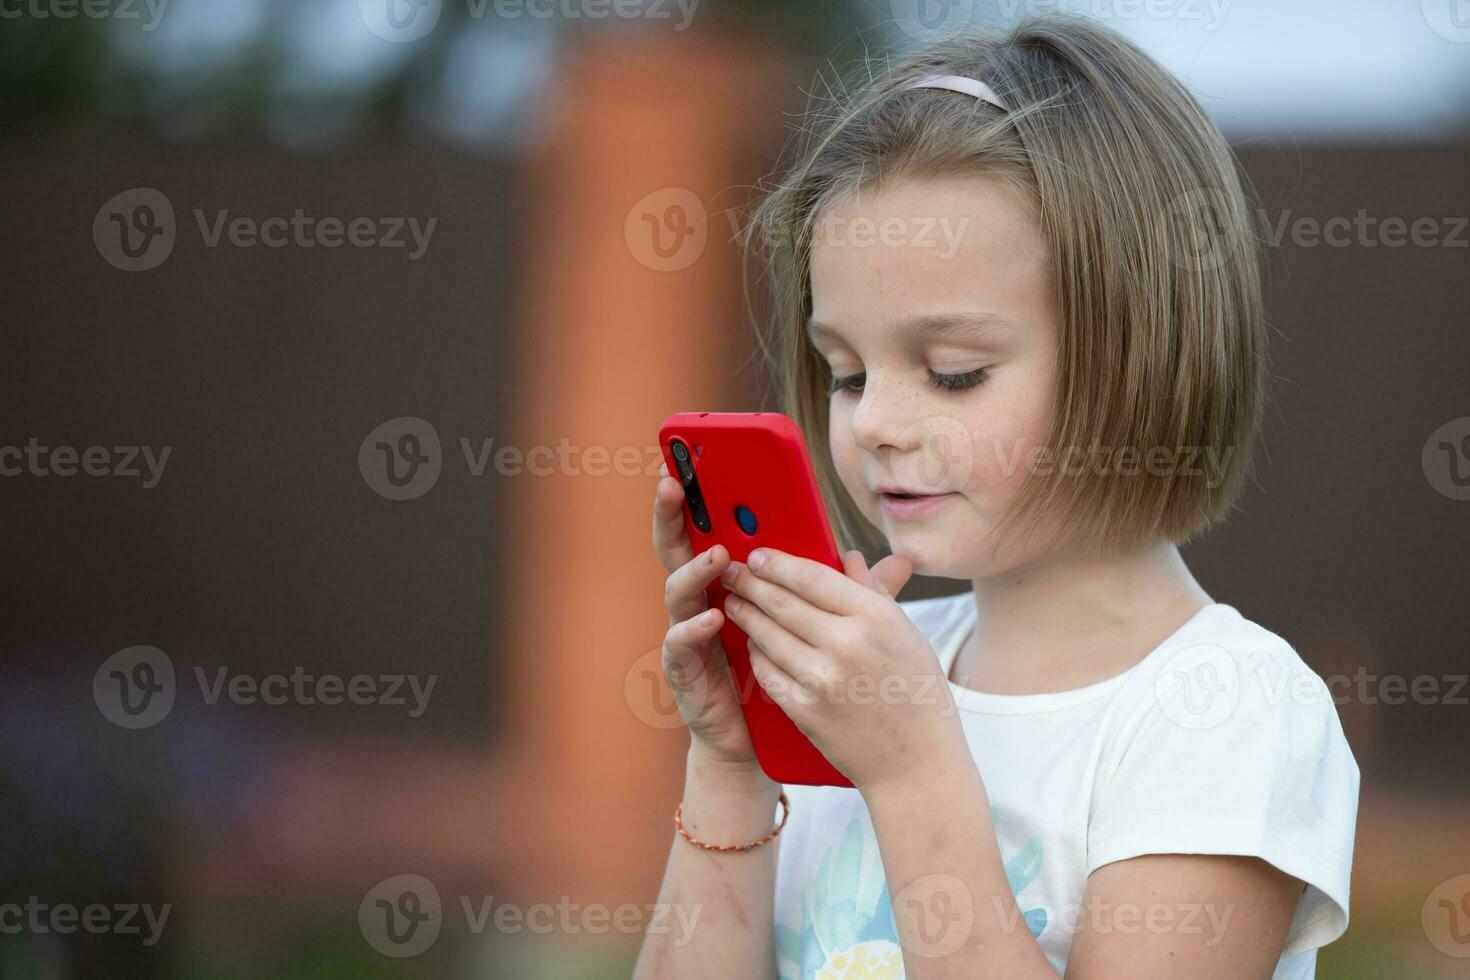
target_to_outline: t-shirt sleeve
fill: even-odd
[[[1177,651],[1141,676],[1100,755],[1089,823],[1087,873],[1114,861],[1155,853],[1254,855],[1305,882],[1282,955],[1298,954],[1330,943],[1345,931],[1348,921],[1350,875],[1360,777],[1328,687],[1290,648],[1249,652],[1204,644]]]

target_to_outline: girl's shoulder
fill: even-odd
[[[1137,666],[1108,707],[1098,742],[1088,803],[1087,874],[1105,864],[1147,854],[1175,853],[1255,856],[1306,883],[1282,956],[1292,956],[1331,942],[1347,928],[1350,874],[1361,773],[1342,728],[1332,690],[1285,639],[1222,603],[1203,608],[1188,625]]]
[[[1339,774],[1356,789],[1358,771],[1339,718],[1337,693],[1284,638],[1221,602],[1203,608],[1194,618],[1129,672],[1108,709],[1104,755],[1115,754],[1115,762],[1131,752],[1140,765],[1154,756],[1168,770],[1188,758],[1207,769],[1212,760],[1244,771],[1254,766],[1263,771],[1306,770],[1330,758],[1340,763]]]
[[[1148,690],[1151,698],[1165,708],[1171,695],[1184,698],[1208,694],[1232,700],[1261,696],[1272,703],[1306,694],[1314,700],[1326,691],[1326,683],[1285,638],[1246,616],[1231,604],[1216,602],[1206,606],[1140,662],[1130,674],[1128,688]]]

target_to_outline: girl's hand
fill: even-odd
[[[728,551],[720,545],[694,556],[682,518],[684,495],[682,487],[664,468],[656,489],[653,523],[653,544],[668,574],[664,595],[670,623],[662,648],[662,665],[680,712],[691,733],[691,754],[742,782],[772,783],[759,766],[718,634],[724,622],[723,611],[709,608],[704,589],[731,563]]]
[[[751,552],[747,564],[732,561],[722,581],[729,592],[725,612],[749,637],[750,661],[754,677],[832,763],[862,792],[900,780],[920,762],[969,756],[948,682],[936,653],[893,598],[913,571],[905,558],[890,555],[869,570],[860,551],[844,554],[846,573],[769,547]]]

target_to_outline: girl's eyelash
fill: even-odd
[[[928,370],[928,380],[931,385],[942,390],[957,391],[973,388],[987,380],[990,375],[984,367],[957,374],[942,374]],[[829,395],[842,391],[858,391],[865,381],[865,371],[840,378],[834,378],[829,388]]]
[[[982,367],[970,371],[957,374],[942,374],[931,371],[928,372],[930,383],[937,387],[949,390],[963,390],[974,387],[984,382],[989,377],[987,369]]]

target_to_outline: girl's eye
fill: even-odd
[[[962,390],[974,387],[982,383],[988,379],[988,371],[984,368],[978,368],[971,371],[957,374],[940,374],[932,371],[928,371],[930,382],[937,387],[947,390]]]
[[[948,391],[959,391],[975,387],[989,379],[989,374],[985,368],[978,368],[971,371],[955,374],[943,374],[930,370],[928,374],[930,384],[937,388]],[[840,378],[834,378],[829,388],[829,395],[844,391],[860,391],[865,383],[865,371]]]

